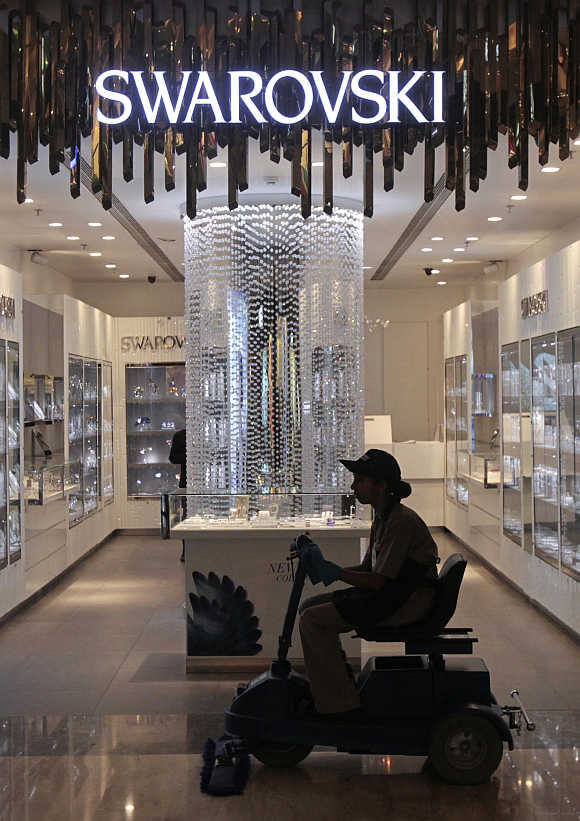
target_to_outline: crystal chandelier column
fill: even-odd
[[[187,393],[188,488],[197,492],[222,493],[343,491],[350,487],[350,478],[337,459],[359,455],[363,444],[363,403],[361,350],[363,295],[362,262],[363,240],[362,216],[356,211],[336,207],[330,217],[319,208],[304,222],[299,205],[244,205],[231,213],[225,206],[203,211],[193,222],[185,218],[186,322],[188,338]]]

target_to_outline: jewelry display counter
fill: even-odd
[[[187,612],[186,653],[187,672],[218,671],[251,671],[263,667],[266,660],[275,657],[288,597],[288,587],[292,582],[292,568],[288,558],[291,540],[307,530],[326,557],[342,566],[358,566],[366,549],[371,523],[361,519],[353,497],[347,494],[296,494],[200,495],[183,492],[162,495],[162,531],[166,538],[183,540],[185,548],[185,596]],[[360,665],[360,641],[347,634],[343,638],[343,646],[350,663],[355,667]],[[296,633],[289,656],[300,663],[302,652],[299,637]],[[323,587],[314,588],[307,581],[305,597],[327,592]]]

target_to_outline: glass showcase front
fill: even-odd
[[[102,498],[105,505],[114,501],[113,456],[113,406],[112,383],[112,364],[104,361],[101,366],[101,434],[101,482]]]
[[[517,543],[521,545],[522,527],[522,485],[521,465],[522,459],[520,417],[520,355],[518,343],[502,346],[501,356],[502,382],[503,463],[503,533]]]
[[[73,526],[98,509],[101,456],[101,438],[99,433],[100,417],[100,398],[98,374],[98,362],[70,355],[69,360],[69,452],[70,474],[72,485],[69,495],[69,525]]]
[[[20,364],[18,343],[0,339],[0,568],[17,561],[21,556],[21,470],[20,459],[21,437],[20,414]]]
[[[446,493],[448,498],[464,507],[468,506],[469,494],[470,463],[468,419],[467,372],[467,355],[463,355],[447,359],[445,363],[445,418],[446,440]]]
[[[560,515],[561,569],[566,572],[580,579],[580,328],[575,328],[558,334],[557,349],[559,445],[560,469]]]
[[[127,492],[129,497],[158,496],[176,488],[179,480],[179,466],[169,463],[169,456],[173,434],[185,428],[185,363],[174,364],[126,365],[125,375],[126,395],[127,469]]]

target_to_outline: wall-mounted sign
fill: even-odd
[[[1,295],[0,298],[0,316],[4,317],[8,319],[14,319],[16,314],[15,309],[15,302],[14,298]]]
[[[544,290],[533,295],[526,297],[521,300],[521,318],[525,319],[548,312],[548,291]]]
[[[443,123],[443,71],[413,71],[410,77],[400,78],[401,72],[370,69],[358,71],[342,71],[331,86],[325,82],[323,71],[303,72],[291,69],[279,71],[265,82],[260,74],[251,70],[229,71],[224,81],[214,81],[207,71],[182,71],[179,82],[166,80],[166,71],[153,71],[153,80],[148,80],[145,71],[128,71],[112,69],[101,73],[96,80],[96,89],[101,98],[101,107],[97,112],[98,121],[106,124],[117,125],[126,121],[133,115],[150,123],[191,123],[198,120],[200,112],[212,123],[242,124],[241,115],[260,124],[269,121],[289,125],[306,120],[313,110],[319,110],[330,124],[340,121],[369,125],[379,123],[400,123],[402,107],[418,123]],[[419,88],[423,99],[429,100],[428,109],[422,111],[409,95]],[[113,111],[102,110],[103,99],[116,104]],[[138,110],[133,112],[133,100],[139,100]],[[122,87],[133,96],[122,93]]]
[[[131,352],[151,350],[151,351],[162,350],[183,349],[185,342],[185,337],[180,335],[169,335],[163,336],[159,335],[154,337],[146,336],[127,336],[121,337],[121,352]]]

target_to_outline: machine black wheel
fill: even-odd
[[[295,766],[307,757],[314,747],[306,745],[286,744],[278,742],[259,742],[254,745],[250,745],[250,750],[253,755],[266,766],[275,767],[291,767]]]
[[[498,766],[503,754],[503,743],[498,731],[489,720],[479,715],[467,712],[458,712],[443,717],[436,722],[432,730],[429,752],[429,759],[434,769],[442,779],[451,783],[469,785],[482,783],[488,779]]]

